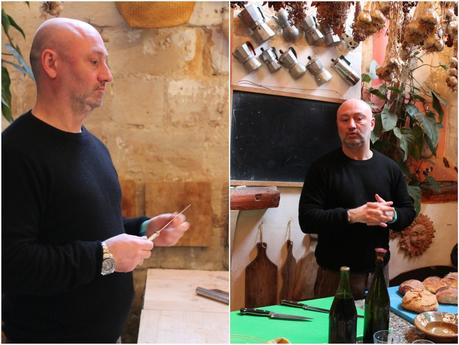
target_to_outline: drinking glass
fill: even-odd
[[[394,333],[388,330],[380,330],[376,332],[375,332],[373,336],[374,342],[376,344],[390,344],[399,343],[398,338]]]

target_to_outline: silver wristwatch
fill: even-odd
[[[107,275],[113,273],[115,270],[115,262],[114,258],[112,254],[109,250],[108,247],[105,242],[102,242],[103,256],[102,260],[101,275]]]

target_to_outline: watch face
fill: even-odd
[[[101,274],[104,275],[110,274],[114,272],[115,270],[115,262],[113,258],[106,258],[108,259],[104,259],[102,263],[102,269]]]

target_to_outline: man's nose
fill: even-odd
[[[103,64],[103,65],[99,74],[99,80],[102,81],[107,82],[111,82],[113,79],[112,73],[111,73],[110,69],[107,64]]]
[[[356,124],[354,120],[354,119],[351,118],[349,121],[349,128],[356,128]]]

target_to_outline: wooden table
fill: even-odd
[[[229,309],[228,305],[196,295],[195,290],[198,286],[210,289],[218,289],[229,292],[229,275],[227,271],[176,270],[172,269],[148,269],[143,308],[141,316],[138,339],[138,343],[228,343],[229,337]]]

